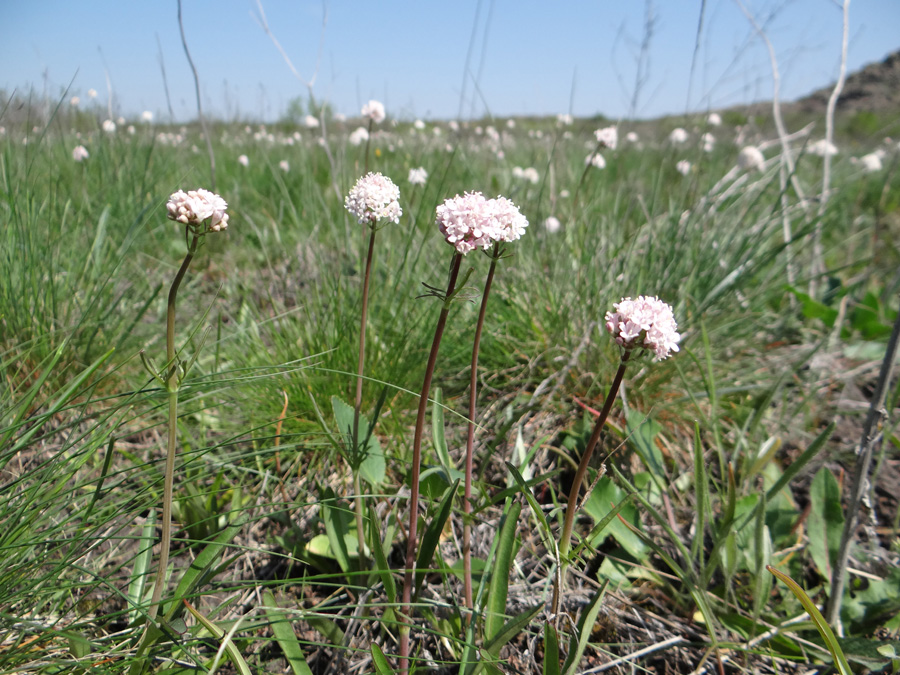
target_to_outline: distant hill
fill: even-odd
[[[847,76],[843,90],[837,102],[837,109],[842,112],[854,112],[867,111],[875,113],[900,113],[900,51],[896,51],[885,58],[882,62],[870,64]],[[824,113],[834,85],[833,83],[796,101],[789,107],[803,112],[818,114]]]

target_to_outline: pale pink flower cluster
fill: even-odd
[[[348,140],[351,144],[355,146],[360,146],[363,142],[368,140],[369,136],[368,130],[363,127],[359,127],[349,134]]]
[[[109,133],[114,133],[116,130],[116,123],[109,119],[107,119],[102,122],[102,128],[104,132]]]
[[[370,119],[377,124],[383,122],[386,117],[384,105],[380,102],[375,100],[371,100],[362,107],[361,112],[362,117]]]
[[[200,225],[209,218],[209,231],[218,231],[226,229],[229,217],[225,212],[227,204],[221,196],[204,189],[199,189],[186,192],[179,190],[171,195],[167,204],[167,215],[169,219],[188,225],[194,228]]]
[[[745,146],[739,153],[737,159],[737,166],[742,170],[757,170],[761,171],[764,169],[765,157],[759,149],[753,146]]]
[[[692,167],[691,163],[687,160],[681,160],[676,163],[676,169],[681,175],[686,176],[690,173]]]
[[[78,145],[73,149],[72,154],[73,160],[77,162],[81,162],[84,160],[89,158],[89,153],[87,149],[82,145]]]
[[[618,141],[617,126],[610,126],[601,129],[597,129],[594,133],[597,142],[612,150],[616,149]]]
[[[360,224],[373,224],[380,220],[385,220],[398,223],[402,212],[399,202],[400,192],[398,187],[388,178],[379,173],[370,172],[358,180],[345,199],[345,208],[356,217]]]
[[[513,202],[506,198],[487,199],[479,191],[448,199],[437,208],[436,222],[446,241],[455,247],[458,252],[464,255],[477,248],[488,249],[494,242],[510,242],[520,238],[528,225],[528,221]]]
[[[674,129],[673,129],[668,138],[671,144],[683,144],[687,142],[688,138],[688,132],[684,129],[679,127]]]
[[[635,300],[625,298],[614,304],[615,312],[607,312],[605,318],[607,331],[611,334],[619,345],[629,349],[637,347],[653,351],[657,360],[665,359],[673,352],[679,351],[678,343],[682,336],[677,331],[677,327],[671,306],[655,297],[640,296]]]

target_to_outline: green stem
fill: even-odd
[[[477,397],[477,370],[481,336],[485,318],[487,303],[497,262],[501,256],[500,244],[496,243],[492,253],[491,263],[485,284],[475,333],[470,372],[470,390],[469,413],[466,453],[464,499],[463,545],[462,550],[464,574],[464,593],[466,606],[470,611],[474,610],[471,563],[471,543],[472,481],[474,446],[475,421]]]
[[[359,441],[359,422],[362,404],[364,364],[365,360],[365,336],[367,323],[368,301],[372,265],[373,261],[375,240],[377,230],[374,223],[370,225],[371,231],[369,240],[364,279],[361,313],[361,324],[359,340],[359,349],[353,424],[349,456],[358,458],[360,454]],[[356,513],[360,568],[365,570],[365,538],[363,526],[363,500],[359,487],[358,467],[350,467],[354,474],[354,488],[357,498]]]
[[[400,674],[408,673],[409,639],[409,623],[412,613],[410,607],[417,546],[417,524],[421,454],[421,448],[429,394],[439,348],[452,300],[456,290],[456,284],[463,255],[457,252],[452,260],[446,295],[436,328],[431,349],[427,363],[422,389],[420,393],[414,437],[410,492],[410,504],[406,560],[402,598],[400,613],[401,620],[399,654]]]
[[[178,396],[178,365],[175,350],[175,311],[177,292],[195,253],[199,242],[199,235],[193,234],[186,256],[173,281],[168,295],[166,344],[167,348],[167,366],[166,386],[168,393],[168,430],[164,485],[161,543],[158,567],[148,614],[148,627],[157,618],[165,580],[165,572],[167,567],[171,541],[171,518],[174,484],[174,475],[176,451],[176,431]]]
[[[570,540],[573,528],[579,492],[587,471],[591,457],[598,443],[599,439],[619,390],[632,349],[625,349],[621,357],[621,361],[609,391],[603,407],[598,417],[576,473],[568,498],[563,527],[558,546],[559,552],[559,563],[560,569],[555,578],[552,606],[552,614],[558,614],[561,595],[567,570],[566,558],[568,554]]]

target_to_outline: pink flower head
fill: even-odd
[[[225,212],[227,204],[223,198],[216,194],[204,189],[199,189],[186,192],[179,190],[171,195],[167,204],[167,215],[169,219],[179,222],[194,228],[200,226],[204,221],[210,220],[208,231],[218,231],[226,229],[229,217]]]
[[[388,178],[379,173],[370,172],[358,180],[345,199],[345,208],[356,217],[360,224],[374,224],[381,219],[398,223],[402,212],[399,202],[399,188]]]
[[[673,352],[679,351],[678,343],[682,336],[677,331],[677,327],[671,306],[655,297],[639,296],[635,301],[628,297],[614,304],[615,312],[607,312],[605,318],[607,331],[611,334],[619,345],[630,349],[639,347],[655,352],[655,360],[665,359]]]
[[[459,253],[465,254],[477,248],[487,249],[496,239],[495,207],[479,192],[467,193],[461,197],[457,195],[444,201],[437,209],[436,222],[447,242],[454,246]]]
[[[386,116],[384,105],[380,102],[375,100],[371,100],[362,107],[361,112],[362,117],[370,119],[377,124],[383,122]]]

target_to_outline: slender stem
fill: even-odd
[[[364,174],[368,174],[370,141],[372,133],[374,123],[374,119],[370,118],[368,128],[368,134],[366,140],[366,144],[364,162]]]
[[[477,399],[477,370],[481,336],[486,313],[487,303],[497,262],[501,256],[500,244],[496,242],[492,255],[491,263],[485,284],[475,333],[470,372],[470,392],[468,428],[466,452],[464,502],[463,544],[464,592],[466,606],[471,612],[474,608],[471,566],[471,542],[472,482],[476,407]]]
[[[374,222],[370,226],[371,231],[369,240],[364,279],[361,314],[361,324],[359,342],[359,350],[353,425],[351,440],[352,446],[349,450],[350,457],[359,457],[359,422],[362,404],[363,380],[365,357],[365,337],[367,322],[368,300],[375,241],[377,231]],[[357,529],[359,549],[358,555],[361,569],[365,569],[365,539],[363,523],[363,500],[359,489],[360,483],[358,475],[359,467],[354,465],[351,469],[354,474],[354,488],[357,498],[356,511]]]
[[[174,486],[174,475],[176,451],[176,430],[178,395],[178,366],[175,350],[175,311],[177,292],[195,253],[199,242],[199,235],[193,234],[186,256],[173,281],[168,295],[166,344],[167,350],[167,367],[166,386],[168,393],[168,431],[163,500],[161,544],[157,572],[148,613],[148,626],[156,619],[165,581],[165,573],[168,563],[171,539],[171,516]]]
[[[452,261],[445,300],[436,327],[430,354],[427,363],[422,389],[420,393],[414,437],[410,493],[410,510],[404,582],[400,615],[401,619],[399,657],[401,675],[408,673],[409,639],[409,622],[412,612],[410,607],[417,545],[417,524],[421,454],[421,449],[429,393],[440,344],[448,315],[451,301],[456,291],[456,284],[463,255],[457,252]]]
[[[561,593],[565,580],[567,565],[565,559],[568,553],[570,540],[573,528],[579,492],[590,461],[619,390],[632,349],[626,349],[622,354],[621,361],[609,391],[603,407],[598,417],[576,473],[568,498],[563,527],[559,543],[560,572],[555,579],[552,606],[553,615],[558,613]]]

